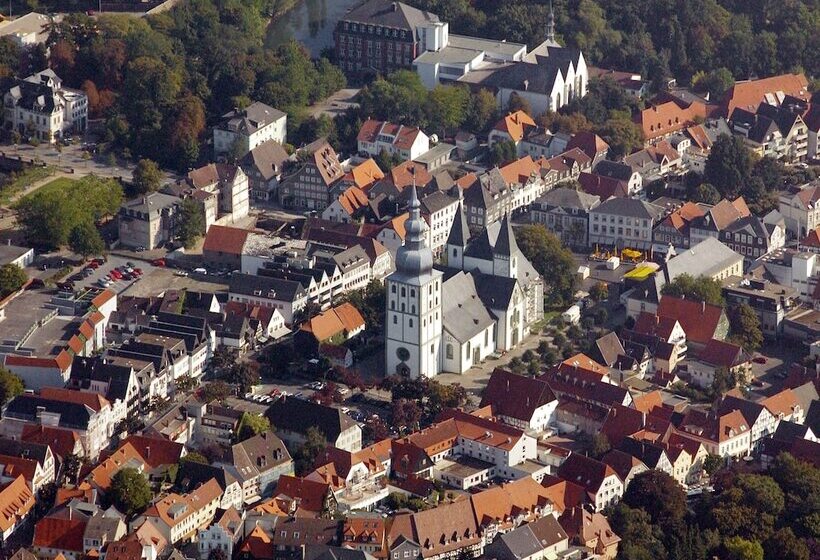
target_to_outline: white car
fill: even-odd
[[[340,386],[337,389],[338,394],[343,396],[349,393],[350,392],[349,388]]]
[[[174,272],[174,275],[180,277],[186,277],[188,276],[188,272],[182,270],[178,270]]]

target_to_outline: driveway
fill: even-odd
[[[346,88],[337,91],[323,101],[315,105],[308,108],[308,113],[315,118],[324,114],[332,118],[343,113],[352,107],[357,107],[358,103],[354,101],[360,90],[352,88]]]

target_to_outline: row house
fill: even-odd
[[[199,531],[196,538],[199,555],[201,560],[206,560],[212,555],[214,550],[221,550],[227,558],[232,558],[234,550],[237,546],[242,536],[243,531],[244,511],[232,508],[222,509],[217,513],[212,524],[207,528]]]
[[[264,202],[276,200],[277,191],[284,172],[285,166],[291,157],[280,143],[275,140],[268,140],[251,149],[238,163],[248,180],[249,195],[251,199]]]
[[[26,522],[36,502],[35,495],[24,476],[20,474],[14,480],[0,484],[0,521],[0,541],[4,546],[14,534],[16,530]]]
[[[761,103],[755,112],[740,108],[735,108],[728,120],[734,134],[742,137],[749,148],[762,157],[770,157],[788,162],[797,162],[805,160],[808,152],[808,129],[799,112],[793,111],[783,105],[777,106],[766,103]]]
[[[711,339],[696,356],[690,356],[686,365],[686,371],[692,383],[702,388],[711,387],[718,371],[725,371],[734,375],[740,384],[744,384],[749,381],[751,374],[751,356],[738,345],[723,341]]]
[[[42,424],[48,426],[76,432],[80,438],[89,460],[95,460],[101,450],[108,446],[114,427],[111,408],[107,400],[95,395],[60,389],[50,389],[46,395],[26,394],[20,395],[9,402],[4,411],[0,424],[3,434],[8,437],[19,438],[26,426]]]
[[[531,222],[541,224],[561,239],[562,244],[577,249],[584,249],[589,247],[588,235],[589,229],[589,212],[600,204],[601,198],[595,195],[569,188],[559,187],[549,191],[535,200],[531,207],[530,216]]]
[[[681,154],[669,141],[662,140],[655,144],[623,157],[623,164],[628,165],[633,173],[638,173],[641,177],[642,184],[647,184],[656,179],[675,173],[683,172],[683,160]]]
[[[136,523],[144,520],[152,525],[165,539],[169,543],[183,542],[192,538],[202,529],[207,528],[213,520],[219,505],[222,495],[222,490],[216,480],[213,479],[192,492],[182,495],[172,493],[159,500],[149,507]]]
[[[239,483],[241,487],[243,504],[252,503],[264,497],[270,496],[278,481],[281,476],[294,474],[294,465],[290,454],[281,439],[271,431],[266,431],[246,440],[232,445],[223,460],[216,463],[225,468]]]
[[[12,466],[16,464],[25,467],[26,481],[35,494],[43,486],[52,482],[56,479],[57,472],[55,464],[55,453],[49,445],[36,442],[17,439],[0,438],[0,455],[12,461],[7,472],[11,472],[16,479],[17,470]],[[18,463],[21,459],[24,463]]]
[[[387,480],[391,471],[391,442],[388,438],[356,452],[351,452],[332,447],[326,448],[315,461],[317,468],[305,478],[328,484],[332,489],[338,507],[346,511],[369,509],[388,496],[389,490]]]
[[[697,410],[690,407],[680,424],[680,429],[687,435],[702,442],[709,454],[718,456],[725,459],[737,459],[747,456],[751,450],[751,429],[747,420],[738,409],[724,414]]]
[[[557,477],[582,487],[585,491],[588,499],[596,511],[600,511],[609,506],[618,502],[624,493],[624,486],[623,482],[614,470],[607,464],[578,453],[571,453],[557,470]]]
[[[322,211],[331,203],[332,186],[344,177],[344,171],[335,151],[325,139],[319,139],[301,149],[298,153],[299,157],[298,168],[283,179],[278,190],[279,203],[288,208]]]
[[[187,460],[180,463],[176,471],[175,488],[178,492],[189,493],[212,479],[216,480],[222,491],[222,497],[218,507],[223,510],[232,510],[243,511],[245,504],[241,482],[227,468],[220,466],[217,461],[213,465]],[[221,539],[222,535],[217,530],[210,533],[217,533]]]
[[[640,169],[635,169],[630,165],[625,162],[617,162],[605,159],[598,162],[594,168],[594,172],[598,175],[611,178],[626,183],[628,195],[638,195],[643,189],[643,177]]]
[[[643,110],[636,116],[635,120],[642,130],[644,138],[648,144],[657,142],[689,127],[707,116],[707,107],[698,101],[694,101],[689,104],[685,104],[681,102],[668,101],[660,104],[653,105]]]
[[[644,201],[631,198],[612,198],[591,209],[589,215],[589,244],[609,247],[630,248],[641,250],[647,250],[652,247],[653,239],[653,229],[665,210],[661,207]]]
[[[276,432],[290,449],[295,450],[305,441],[307,430],[311,427],[316,427],[323,435],[327,444],[353,453],[362,449],[362,431],[359,425],[349,416],[339,409],[310,401],[292,398],[286,398],[275,401],[266,412],[266,416],[276,428]]]
[[[308,293],[300,282],[277,278],[240,273],[232,275],[229,287],[229,301],[244,303],[277,309],[281,313],[286,325],[292,325],[297,318],[299,313],[308,305]]]
[[[653,244],[653,249],[660,252],[666,251],[670,246],[678,253],[686,251],[690,246],[690,229],[693,221],[704,216],[705,210],[699,205],[691,202],[687,202],[671,212],[658,222],[652,232]]]
[[[760,403],[751,401],[731,394],[726,394],[719,403],[717,409],[719,414],[727,414],[737,409],[744,417],[750,429],[750,445],[752,450],[757,450],[762,440],[774,434],[780,421],[777,417],[775,417],[767,407]]]
[[[708,237],[713,237],[725,241],[726,237],[723,233],[734,224],[745,218],[750,218],[752,215],[744,199],[740,197],[732,201],[723,199],[715,206],[705,211],[704,215],[693,220],[690,226],[690,244],[694,246]]]

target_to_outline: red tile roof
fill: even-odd
[[[742,82],[738,82],[726,92],[721,103],[721,113],[728,118],[737,107],[752,112],[756,112],[759,105],[765,101],[778,106],[783,95],[790,95],[803,99],[808,99],[808,82],[804,74],[785,74],[767,78]]]
[[[713,339],[710,340],[699,354],[699,359],[704,362],[719,367],[731,368],[739,365],[745,361],[748,361],[748,357],[740,346],[735,344]]]
[[[246,241],[250,231],[243,229],[217,225],[213,225],[208,229],[203,246],[203,251],[239,256],[241,255]]]
[[[599,136],[593,132],[585,131],[581,131],[572,136],[567,145],[567,151],[577,148],[583,151],[590,159],[594,159],[598,154],[605,153],[609,150],[609,145]]]
[[[298,501],[298,509],[304,511],[319,514],[325,510],[325,501],[330,491],[329,484],[288,475],[282,475],[279,479],[277,484],[276,491],[277,496],[285,496],[291,499]]]
[[[374,159],[369,158],[352,169],[350,174],[355,186],[361,189],[365,189],[373,184],[377,181],[383,179],[385,176],[384,172],[380,169]]]
[[[721,320],[725,316],[722,307],[701,302],[664,295],[661,299],[656,313],[660,316],[676,319],[681,325],[686,334],[687,340],[700,344],[705,344],[715,337]]]
[[[617,477],[617,473],[608,465],[589,457],[576,453],[571,453],[570,455],[558,469],[557,474],[559,478],[583,487],[589,493],[591,498],[597,493],[606,478],[613,475]]]
[[[35,526],[32,546],[73,552],[83,554],[83,536],[88,520],[75,518],[44,517]]]
[[[627,197],[629,194],[628,183],[618,179],[592,173],[583,172],[579,175],[578,180],[583,191],[589,194],[599,196],[601,200],[605,200],[611,197]]]
[[[57,401],[61,401],[85,405],[97,412],[110,405],[109,401],[101,395],[96,393],[61,388],[49,387],[43,387],[40,391],[40,396],[43,398]]]
[[[481,407],[491,405],[494,414],[509,417],[528,422],[532,419],[536,409],[557,399],[547,383],[538,379],[515,374],[500,368],[495,368],[483,393]]]
[[[40,425],[32,425],[28,424],[23,427],[21,440],[33,443],[37,443],[48,445],[51,449],[53,453],[61,457],[74,453],[80,439],[78,434],[72,430]]]
[[[338,200],[342,208],[349,216],[353,216],[356,211],[368,205],[369,200],[367,196],[361,188],[357,186],[351,186],[339,195]]]
[[[21,475],[15,477],[13,480],[0,487],[0,532],[4,532],[22,521],[35,505],[35,498],[25,478]]]
[[[707,111],[706,106],[698,102],[693,102],[690,106],[683,108],[676,103],[669,101],[642,110],[636,119],[641,128],[645,138],[649,140],[663,137],[686,128],[694,124],[696,117],[705,118]]]
[[[514,142],[518,142],[522,140],[529,128],[534,128],[536,125],[532,118],[524,111],[518,110],[505,116],[494,125],[494,129],[508,134]]]
[[[372,119],[368,119],[362,126],[357,136],[357,141],[371,142],[376,142],[379,136],[387,135],[394,137],[392,145],[401,150],[409,150],[421,132],[418,128]]]

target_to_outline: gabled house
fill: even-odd
[[[319,139],[301,149],[298,153],[302,155],[300,162],[294,171],[281,181],[278,191],[279,203],[286,207],[307,210],[324,210],[331,202],[332,187],[345,175],[335,151],[325,139]]]
[[[718,405],[718,413],[722,414],[726,414],[735,410],[739,410],[746,420],[751,432],[750,444],[753,450],[757,449],[762,439],[770,436],[775,432],[780,421],[767,407],[760,403],[751,401],[731,394],[726,394]]]
[[[740,384],[747,383],[751,374],[751,356],[738,345],[720,340],[713,339],[708,341],[702,350],[698,352],[696,357],[690,355],[687,365],[687,371],[693,383],[700,387],[711,387],[719,370],[734,375]]]
[[[480,407],[490,406],[494,415],[501,421],[526,431],[542,432],[547,430],[549,425],[552,421],[558,403],[557,399],[547,383],[542,380],[518,375],[500,368],[496,368],[491,375],[490,379],[483,393]]]
[[[624,484],[613,468],[607,464],[577,453],[571,453],[557,471],[557,476],[562,479],[581,486],[586,490],[587,496],[595,511],[599,511],[619,501],[624,491]]]
[[[368,119],[361,127],[357,136],[358,150],[368,154],[372,157],[379,156],[383,151],[390,155],[398,158],[402,161],[413,160],[430,149],[430,138],[418,128],[383,121]]]
[[[604,560],[613,560],[617,555],[618,547],[621,539],[611,528],[607,519],[603,514],[596,512],[590,512],[579,505],[564,512],[559,518],[559,522],[570,540],[571,544],[582,546],[597,555]]]

